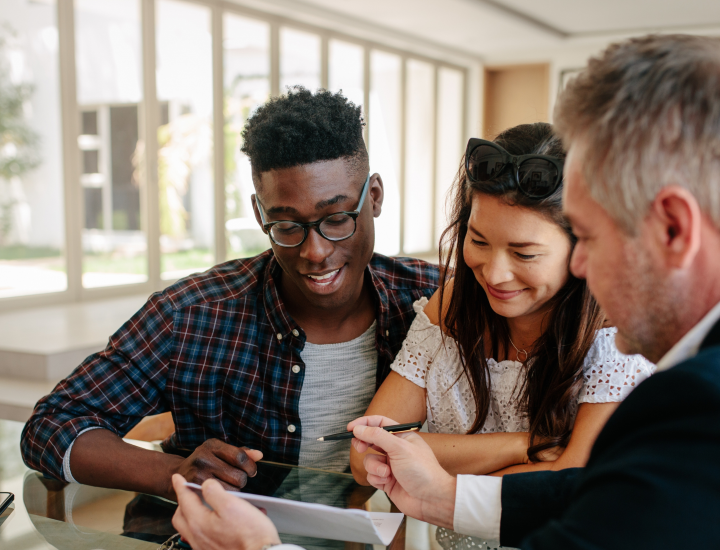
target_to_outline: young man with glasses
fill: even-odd
[[[55,478],[173,497],[171,474],[180,473],[194,481],[216,478],[227,488],[241,488],[256,471],[255,462],[262,456],[271,461],[342,470],[348,467],[349,443],[312,443],[317,437],[344,429],[349,420],[362,415],[401,345],[414,316],[413,301],[432,294],[438,285],[438,268],[418,260],[389,258],[374,253],[374,217],[380,216],[384,189],[379,174],[370,174],[359,109],[341,95],[298,88],[265,104],[250,118],[243,133],[243,151],[250,157],[256,194],[252,198],[256,218],[272,241],[272,249],[253,258],[231,261],[182,280],[150,298],[146,305],[112,336],[106,349],[89,357],[49,395],[40,400],[22,435],[22,452],[27,465]],[[144,417],[171,410],[176,432],[163,445],[175,454],[152,452],[129,445],[120,439]]]

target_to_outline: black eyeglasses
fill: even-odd
[[[370,174],[369,172],[363,187],[357,209],[353,211],[346,211],[334,213],[324,217],[314,222],[276,221],[267,223],[263,208],[258,198],[256,200],[264,230],[268,233],[272,241],[280,247],[298,247],[306,240],[309,230],[313,228],[327,240],[335,242],[347,239],[354,235],[356,228],[356,220],[362,209],[369,188]]]
[[[516,180],[519,188],[524,194],[532,198],[541,199],[549,196],[556,191],[562,181],[563,161],[553,157],[535,154],[515,156],[509,153],[494,142],[476,138],[471,138],[467,143],[465,165],[467,177],[474,182],[487,182],[499,175],[507,166],[512,165],[515,169]]]

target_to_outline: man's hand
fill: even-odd
[[[385,454],[381,455],[369,454],[364,459],[364,465],[368,475],[368,482],[373,486],[386,492],[395,505],[405,514],[417,519],[452,529],[455,503],[456,479],[450,475],[441,467],[431,449],[417,433],[403,433],[394,435],[380,428],[398,423],[381,416],[371,416],[354,420],[347,428],[353,430],[355,438],[352,443],[357,452],[362,453],[370,448]]]
[[[185,486],[185,480],[182,476],[175,474],[172,479],[173,486],[178,499],[178,507],[172,521],[173,525],[194,550],[259,550],[266,545],[273,545],[281,543],[276,529],[271,520],[257,508],[242,499],[228,494],[216,480],[209,480],[202,484],[203,498],[212,509],[208,509],[194,491]]]
[[[244,447],[240,448],[228,444],[216,439],[209,439],[197,448],[191,455],[174,467],[171,473],[181,475],[190,482],[201,484],[205,481],[212,479],[216,480],[225,488],[229,490],[238,490],[246,485],[248,477],[254,477],[257,472],[256,462],[262,458],[262,452]]]

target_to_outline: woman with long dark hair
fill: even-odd
[[[565,153],[550,124],[538,123],[509,128],[493,141],[471,139],[455,183],[451,225],[443,234],[445,275],[436,294],[428,301],[423,298],[415,304],[417,316],[388,376],[365,414],[383,416],[401,423],[427,420],[430,434],[422,434],[445,469],[452,474],[494,474],[584,466],[598,432],[617,406],[639,382],[651,374],[655,367],[641,356],[623,356],[614,345],[615,328],[604,326],[604,317],[584,282],[570,274],[569,262],[576,239],[562,213],[562,170]],[[351,467],[358,482],[367,483],[361,455],[352,450]]]

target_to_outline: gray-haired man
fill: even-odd
[[[386,491],[395,504],[406,514],[469,534],[528,549],[667,548],[712,547],[720,541],[720,251],[720,43],[718,39],[677,35],[646,37],[611,46],[568,86],[556,110],[556,124],[569,149],[565,180],[565,208],[578,239],[570,266],[575,275],[584,278],[617,329],[617,345],[625,353],[641,353],[658,364],[658,373],[641,384],[616,411],[598,437],[586,469],[518,474],[497,478],[482,476],[448,476],[416,433],[397,437],[375,427],[387,419],[369,417],[353,422],[356,450],[363,452],[372,443],[387,453],[367,455],[365,465],[370,483]],[[177,526],[195,540],[206,528],[187,524],[182,513],[194,505],[183,494]],[[256,549],[254,545],[277,541],[235,538],[224,547]]]

